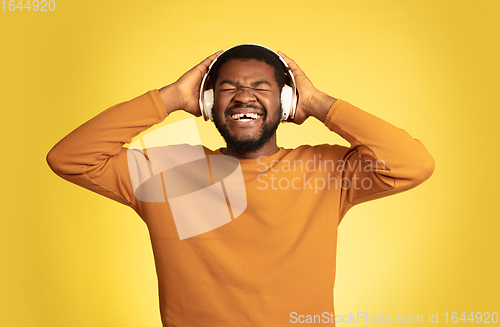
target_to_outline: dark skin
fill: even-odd
[[[227,126],[233,137],[239,140],[251,139],[261,135],[264,123],[275,124],[280,121],[280,92],[279,87],[274,77],[274,68],[263,62],[254,60],[243,61],[239,60],[231,60],[220,67],[218,79],[215,83],[215,95],[214,114],[216,119]],[[279,149],[276,142],[276,133],[262,148],[255,152],[249,153],[239,153],[228,147],[223,153],[240,158],[252,158],[264,156],[266,157],[276,153]],[[231,118],[238,114],[253,115],[255,119],[240,120]]]
[[[279,114],[279,88],[274,78],[274,68],[262,62],[254,60],[245,61],[231,60],[220,67],[218,79],[215,83],[215,96],[214,115],[217,115],[227,123],[232,134],[241,139],[256,137],[260,135],[263,122],[262,117],[248,122],[234,120],[231,116],[244,111],[259,115],[265,110],[267,114],[266,120],[271,120]],[[197,116],[201,115],[198,103],[200,84],[211,63],[221,52],[221,50],[207,58],[180,77],[177,81],[158,90],[168,113],[178,110],[183,110]],[[295,116],[292,122],[300,125],[310,116],[324,122],[330,108],[336,99],[316,89],[312,83],[294,61],[282,53],[278,52],[287,63],[294,74],[298,90],[300,95]],[[236,153],[228,148],[225,153],[243,159],[253,159],[263,156],[269,156],[279,151],[275,134],[263,147],[255,152],[247,153]],[[254,105],[256,108],[225,110],[239,103],[244,106],[248,104]]]

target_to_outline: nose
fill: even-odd
[[[251,88],[246,87],[242,87],[241,89],[240,87],[237,93],[234,97],[233,100],[237,102],[243,103],[247,103],[255,101],[256,99],[251,89]]]

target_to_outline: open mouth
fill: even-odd
[[[237,113],[232,115],[231,114],[231,118],[236,121],[243,122],[248,122],[256,120],[260,118],[261,116],[260,114],[254,113]]]

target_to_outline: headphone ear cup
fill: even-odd
[[[213,89],[209,89],[204,91],[204,97],[203,95],[204,100],[204,104],[202,112],[204,118],[207,120],[207,118],[213,121],[212,110],[214,103],[214,93]]]
[[[293,89],[289,86],[285,85],[282,89],[281,94],[282,115],[281,119],[283,120],[287,120],[289,116],[292,109],[293,93]]]

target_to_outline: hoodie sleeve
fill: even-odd
[[[415,139],[406,132],[381,119],[358,108],[343,100],[337,100],[332,106],[325,121],[327,127],[338,134],[349,142],[351,147],[341,153],[343,168],[344,187],[342,188],[340,214],[341,219],[352,206],[367,201],[401,192],[412,188],[422,183],[430,177],[434,170],[434,162],[433,158],[420,141]]]
[[[167,115],[165,107],[157,90],[153,90],[129,101],[118,104],[102,112],[76,129],[56,144],[47,155],[47,161],[52,170],[61,177],[71,182],[124,204],[131,205],[134,196],[129,175],[127,161],[127,150],[123,145],[131,142],[133,137],[165,119]]]

